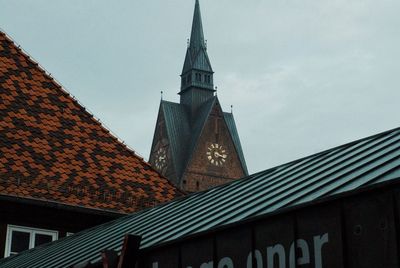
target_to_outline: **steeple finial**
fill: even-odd
[[[203,31],[201,15],[200,9],[199,0],[196,0],[192,25],[191,35],[190,42],[190,47],[193,49],[205,48],[204,34]]]

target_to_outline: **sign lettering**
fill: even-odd
[[[277,244],[266,247],[265,251],[266,260],[264,261],[262,256],[262,252],[259,248],[254,251],[254,257],[251,251],[247,256],[247,268],[272,268],[276,266],[280,268],[295,268],[295,264],[300,265],[309,264],[313,255],[314,259],[315,268],[323,268],[322,254],[323,246],[329,242],[329,237],[328,233],[321,235],[313,236],[313,246],[314,252],[310,253],[309,246],[306,240],[302,239],[298,239],[292,242],[289,248],[288,255],[285,248],[282,244]],[[231,257],[223,257],[218,262],[217,268],[236,268]],[[202,263],[199,268],[212,268],[214,263],[210,260]],[[159,268],[159,262],[152,262],[152,268]],[[197,268],[192,266],[186,266],[186,268]],[[253,267],[253,260],[254,258],[255,267]],[[295,251],[295,246],[299,250]],[[164,268],[161,264],[160,268]]]

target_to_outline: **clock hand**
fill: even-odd
[[[214,152],[214,156],[221,158],[226,158],[227,157],[226,154],[223,154],[223,155],[217,152]]]

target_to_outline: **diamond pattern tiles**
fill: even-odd
[[[150,166],[113,136],[96,120],[33,61],[18,48],[4,33],[0,32],[0,194],[58,202],[66,204],[128,213],[174,199],[182,194],[155,171]]]

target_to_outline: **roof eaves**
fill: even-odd
[[[7,195],[3,193],[0,193],[0,200],[9,201],[17,203],[33,205],[44,207],[54,208],[66,210],[71,211],[80,212],[88,214],[116,217],[127,215],[127,213],[123,212],[118,212],[114,210],[102,209],[90,207],[81,206],[77,205],[72,205],[51,200],[40,199],[31,197],[21,196]]]

